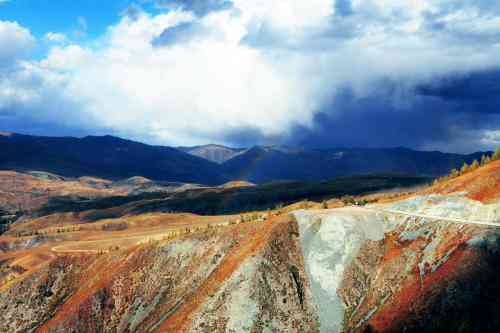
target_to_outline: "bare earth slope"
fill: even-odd
[[[434,187],[401,201],[375,206],[378,210],[395,210],[405,212],[410,215],[395,214],[357,208],[297,212],[307,273],[312,287],[313,298],[319,310],[321,332],[496,332],[500,330],[500,285],[497,278],[500,267],[499,247],[500,241],[500,181],[499,172],[500,160],[475,171]],[[498,227],[472,225],[412,216],[412,214],[498,223]]]
[[[486,203],[498,201],[500,198],[500,160],[496,160],[474,171],[448,181],[430,188],[427,192],[434,193],[446,194],[464,191],[469,198]]]
[[[313,332],[317,330],[317,321],[303,266],[298,240],[297,225],[288,217],[282,217],[266,222],[252,222],[237,224],[223,224],[216,222],[200,225],[191,217],[189,227],[176,225],[174,221],[166,222],[156,241],[150,229],[142,239],[136,238],[129,242],[117,242],[117,236],[111,237],[120,248],[94,252],[101,240],[88,249],[83,241],[71,242],[71,236],[55,243],[74,245],[55,249],[47,243],[34,250],[7,251],[0,260],[5,276],[0,281],[0,332],[22,332],[30,330],[41,332],[228,332],[259,332],[266,331]],[[35,266],[22,258],[32,257],[36,253],[43,256]],[[71,251],[79,248],[80,252]]]
[[[114,195],[124,195],[127,193],[122,189],[110,189],[89,185],[87,178],[82,179],[66,180],[58,176],[46,173],[37,173],[29,174],[10,171],[4,171],[0,170],[0,208],[16,210],[20,209],[27,210],[39,207],[47,203],[50,197],[59,196],[78,195],[88,197],[102,197]],[[105,182],[104,180],[96,179],[93,181]]]

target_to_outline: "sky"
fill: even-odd
[[[242,147],[260,144],[284,145],[310,148],[345,147],[404,147],[464,153],[500,147],[500,3],[488,0],[139,0],[0,0],[0,130],[51,136],[115,135],[153,144],[170,145],[189,145],[216,143]]]

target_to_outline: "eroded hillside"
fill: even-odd
[[[202,216],[194,214],[157,211],[142,212],[137,210],[139,204],[149,205],[169,199],[151,198],[99,209],[55,211],[45,215],[28,215],[16,222],[0,240],[0,332],[493,332],[499,330],[500,287],[498,283],[500,231],[499,171],[500,161],[495,161],[474,171],[427,189],[420,189],[364,206],[343,206],[341,199],[314,203],[305,201],[267,211],[252,211],[235,215]],[[91,179],[80,179],[71,189],[93,190],[105,196],[114,189]],[[200,202],[196,192],[186,191],[182,198],[194,197]],[[127,182],[141,185],[148,180],[136,178]],[[218,193],[223,189],[209,190],[205,193]]]
[[[3,310],[0,316],[1,332],[23,332],[33,330],[40,332],[117,332],[218,332],[285,331],[313,332],[317,330],[317,319],[303,266],[296,223],[288,217],[276,217],[269,221],[250,222],[224,221],[220,218],[200,223],[193,215],[164,222],[161,229],[153,227],[142,232],[129,230],[127,235],[118,231],[108,231],[107,237],[92,235],[87,231],[87,240],[80,235],[76,241],[74,233],[60,234],[59,239],[49,238],[31,247],[27,242],[14,246],[5,246],[1,255],[2,269],[0,284],[0,305]]]
[[[321,332],[494,332],[500,329],[498,317],[500,286],[497,281],[497,273],[500,268],[499,251],[500,238],[499,165],[497,161],[475,171],[434,188],[397,202],[369,206],[365,208],[354,207],[330,210],[302,211],[295,213],[300,226],[302,247],[315,301],[319,311]],[[498,223],[498,227],[485,225],[469,224],[466,221]]]

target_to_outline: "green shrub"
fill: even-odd
[[[500,159],[500,146],[498,149],[497,147],[494,153],[491,158],[493,161],[496,160]]]

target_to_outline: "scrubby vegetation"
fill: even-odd
[[[0,209],[0,235],[8,230],[10,225],[11,224],[18,218],[23,214],[20,212],[13,213]]]
[[[307,199],[319,201],[334,198],[340,198],[345,195],[360,195],[381,190],[409,187],[429,183],[433,179],[426,177],[392,174],[379,174],[362,176],[342,177],[330,181],[316,182],[275,182],[252,187],[221,189],[214,188],[189,190],[172,194],[158,193],[150,193],[126,197],[111,197],[92,200],[68,197],[54,198],[45,206],[34,212],[34,215],[41,216],[54,213],[69,212],[81,212],[86,211],[85,221],[93,221],[106,218],[117,218],[129,214],[136,214],[154,212],[187,212],[205,215],[214,215],[245,212],[259,210],[274,209],[279,210],[286,205]]]
[[[466,174],[475,170],[482,166],[486,165],[493,161],[500,160],[500,148],[497,148],[492,155],[482,155],[480,161],[474,159],[471,164],[464,163],[460,169],[455,169],[457,168],[452,169],[448,175],[435,179],[434,185],[438,185],[440,183],[448,181],[448,180],[456,178],[462,175]]]
[[[118,231],[125,230],[128,228],[128,224],[126,222],[122,222],[120,223],[107,223],[103,225],[102,226],[102,230],[105,231]]]
[[[348,195],[342,197],[341,200],[343,203],[343,204],[347,206],[350,205],[364,206],[370,203],[372,203],[371,202],[365,199],[356,200],[353,196]]]
[[[367,175],[369,176],[343,177],[331,181],[319,182],[288,182],[272,183],[248,188],[232,189],[222,191],[206,190],[189,191],[176,194],[164,200],[143,201],[134,206],[130,211],[136,213],[155,212],[159,211],[188,212],[205,215],[215,215],[267,209],[274,208],[279,211],[280,207],[308,199],[318,201],[334,198],[339,198],[345,195],[359,195],[386,189],[423,185],[431,180],[426,177],[422,177],[398,175]]]
[[[500,159],[500,147],[498,148],[497,148],[492,156],[492,160],[496,160]]]

